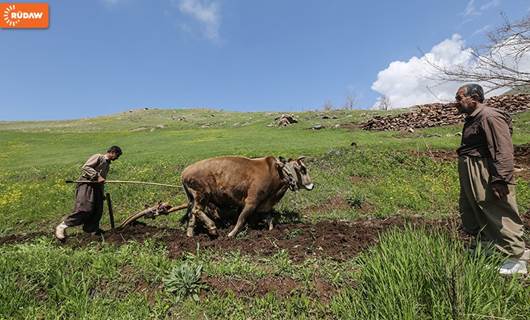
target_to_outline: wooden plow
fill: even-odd
[[[146,207],[145,209],[130,216],[121,223],[118,227],[118,229],[122,229],[133,223],[141,218],[145,218],[154,219],[159,216],[163,215],[167,215],[172,212],[173,212],[188,208],[188,204],[180,205],[176,207],[173,207],[166,203],[159,203],[158,205],[150,207]]]
[[[143,210],[133,214],[124,220],[116,229],[122,229],[142,218],[148,218],[153,219],[159,216],[164,215],[187,208],[189,204],[184,204],[174,207],[166,203],[160,202],[157,205],[149,207],[147,204]],[[181,188],[181,186],[159,183],[138,181],[112,180],[108,180],[104,183],[128,184],[147,185]],[[105,198],[108,208],[110,224],[111,224],[111,229],[115,230],[115,223],[111,197],[109,193],[105,193]],[[99,182],[79,180],[65,180],[65,183],[82,183],[97,184]]]

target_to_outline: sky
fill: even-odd
[[[201,107],[235,111],[293,111],[314,110],[330,104],[335,107],[342,107],[351,96],[357,109],[371,109],[382,95],[390,97],[392,107],[402,107],[420,103],[443,101],[453,97],[457,84],[445,85],[429,83],[423,77],[425,54],[447,64],[467,59],[467,48],[486,43],[486,34],[502,24],[504,16],[514,21],[530,14],[530,2],[523,0],[362,1],[340,0],[327,1],[301,0],[89,0],[50,1],[50,28],[40,30],[0,29],[0,120],[42,120],[82,118],[115,113],[137,108],[182,108]]]

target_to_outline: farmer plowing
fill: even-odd
[[[188,199],[188,203],[173,207],[167,203],[159,203],[132,215],[120,224],[119,228],[122,229],[141,218],[154,218],[187,208],[187,213],[183,220],[187,222],[187,237],[193,237],[197,222],[203,223],[211,237],[218,237],[216,221],[226,221],[228,212],[234,209],[238,212],[237,222],[227,237],[235,237],[251,215],[266,219],[270,230],[273,229],[272,209],[282,198],[288,190],[296,191],[300,189],[312,190],[314,186],[302,157],[294,159],[277,158],[271,156],[263,158],[223,157],[202,160],[189,166],[183,171],[181,179],[183,188]],[[160,183],[136,181],[105,180],[109,169],[110,162],[118,158],[121,154],[119,147],[111,147],[105,155],[95,154],[82,167],[83,174],[78,181],[67,180],[66,183],[77,183],[75,211],[56,227],[55,237],[61,241],[66,239],[65,229],[72,226],[83,225],[83,231],[89,233],[102,234],[99,224],[102,215],[104,198],[108,201],[111,225],[114,229],[114,217],[109,193],[104,197],[103,187],[105,183],[125,183],[177,187],[173,185]]]
[[[95,154],[88,159],[82,167],[82,174],[76,189],[76,198],[74,211],[65,218],[55,229],[55,235],[58,240],[63,241],[66,239],[65,231],[68,227],[72,227],[82,225],[83,231],[90,233],[100,234],[104,232],[99,226],[103,211],[104,199],[104,184],[109,171],[111,162],[116,160],[121,156],[122,152],[121,148],[117,146],[113,146],[109,148],[105,154]]]

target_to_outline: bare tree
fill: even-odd
[[[378,103],[376,109],[378,110],[382,110],[386,111],[390,109],[391,107],[391,103],[389,97],[385,95],[383,95],[379,98]]]
[[[348,94],[346,97],[346,101],[344,105],[344,109],[351,110],[353,110],[354,106],[357,104],[357,100],[358,100],[356,95],[352,94]]]
[[[327,100],[322,107],[323,110],[326,111],[330,111],[334,109],[334,107],[331,101],[329,100]]]
[[[487,35],[490,42],[483,46],[469,51],[472,56],[472,62],[459,65],[443,66],[433,61],[427,61],[440,73],[435,76],[444,81],[473,82],[478,82],[484,84],[489,91],[501,88],[515,88],[530,85],[530,15],[520,20],[511,23],[505,16],[505,21],[503,25]]]

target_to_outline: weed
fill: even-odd
[[[178,302],[188,297],[192,297],[194,301],[199,301],[199,297],[200,291],[207,288],[207,286],[201,282],[202,265],[195,265],[185,262],[174,267],[169,273],[166,278],[163,279],[164,286],[167,291],[176,295]]]
[[[360,209],[364,206],[363,205],[366,200],[366,196],[364,194],[356,193],[347,198],[346,200],[349,205],[353,208]]]
[[[290,229],[286,236],[287,239],[294,239],[298,237],[303,234],[303,232],[302,230],[298,228]]]

